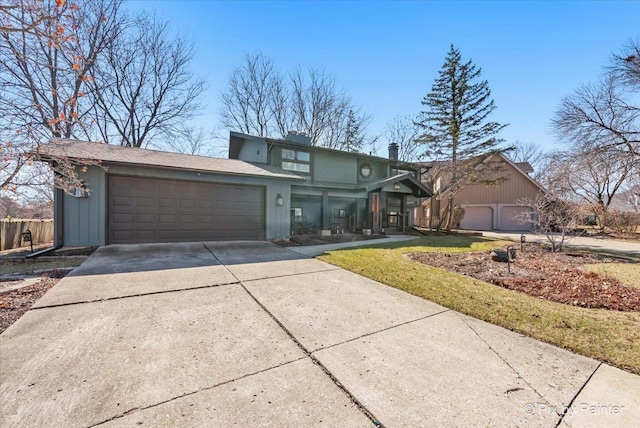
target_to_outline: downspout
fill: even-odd
[[[27,255],[26,259],[33,258],[43,255],[61,248],[64,244],[63,223],[63,213],[64,191],[61,189],[57,188],[53,191],[57,192],[54,199],[55,204],[54,219],[54,246]]]

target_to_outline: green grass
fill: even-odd
[[[614,365],[640,375],[640,313],[581,308],[543,300],[441,269],[411,261],[404,254],[412,252],[451,252],[480,251],[505,246],[506,242],[473,237],[451,236],[435,236],[415,240],[333,251],[318,258],[325,261],[460,312],[535,338]]]
[[[51,270],[63,268],[79,266],[85,259],[81,259],[74,258],[70,259],[49,261],[26,261],[22,263],[17,263],[13,264],[7,263],[0,264],[0,275],[19,274],[30,274],[36,271],[45,270]]]
[[[585,265],[585,270],[589,272],[594,272],[602,276],[608,276],[617,279],[626,285],[638,288],[640,288],[640,264],[636,263],[600,263],[598,264]]]

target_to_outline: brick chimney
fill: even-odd
[[[311,137],[307,136],[306,134],[294,131],[289,131],[285,139],[285,140],[305,145],[311,145]]]
[[[394,160],[398,160],[398,155],[399,147],[397,143],[390,143],[388,147],[388,155],[389,159]]]

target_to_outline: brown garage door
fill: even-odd
[[[468,230],[492,230],[493,222],[493,211],[491,207],[464,207],[464,215],[460,222],[460,228]]]
[[[207,240],[265,240],[264,213],[264,187],[205,183],[119,176],[109,176],[109,226],[108,235],[110,244],[126,243],[198,241]]]

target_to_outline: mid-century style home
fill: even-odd
[[[419,179],[419,169],[397,161],[397,146],[390,145],[390,159],[311,146],[309,138],[292,133],[283,141],[230,132],[229,159],[190,155],[57,138],[38,148],[40,159],[51,162],[64,158],[76,161],[83,188],[69,191],[56,190],[54,201],[55,245],[94,246],[109,244],[225,240],[257,240],[285,238],[296,233],[339,233],[346,231],[378,232],[386,228],[402,229],[413,224],[413,211],[420,199],[432,194]]]
[[[546,191],[542,185],[529,175],[534,170],[529,163],[513,163],[504,153],[497,153],[488,157],[485,162],[500,166],[498,171],[492,173],[499,175],[501,179],[499,184],[490,184],[475,183],[468,186],[457,193],[454,198],[454,206],[462,209],[464,214],[456,226],[461,229],[472,230],[487,230],[520,231],[531,230],[533,226],[531,222],[522,222],[526,218],[532,214],[530,209],[523,205],[522,201],[526,199],[535,199],[537,195]],[[447,183],[435,174],[429,181],[425,180],[425,184],[430,185],[433,181],[433,196],[424,200],[415,213],[417,225],[436,228],[442,217],[448,198],[448,192]],[[423,167],[428,170],[430,166],[427,162]]]
[[[397,161],[398,149],[396,144],[390,144],[388,159],[355,152],[347,152],[312,146],[310,138],[303,135],[291,133],[283,140],[254,137],[249,135],[231,132],[229,148],[229,158],[242,160],[260,165],[267,165],[297,174],[305,180],[292,183],[285,205],[290,214],[289,222],[294,233],[299,229],[324,231],[372,229],[374,233],[382,229],[400,229],[413,224],[413,210],[419,199],[431,195],[427,187],[419,181],[419,167]]]

